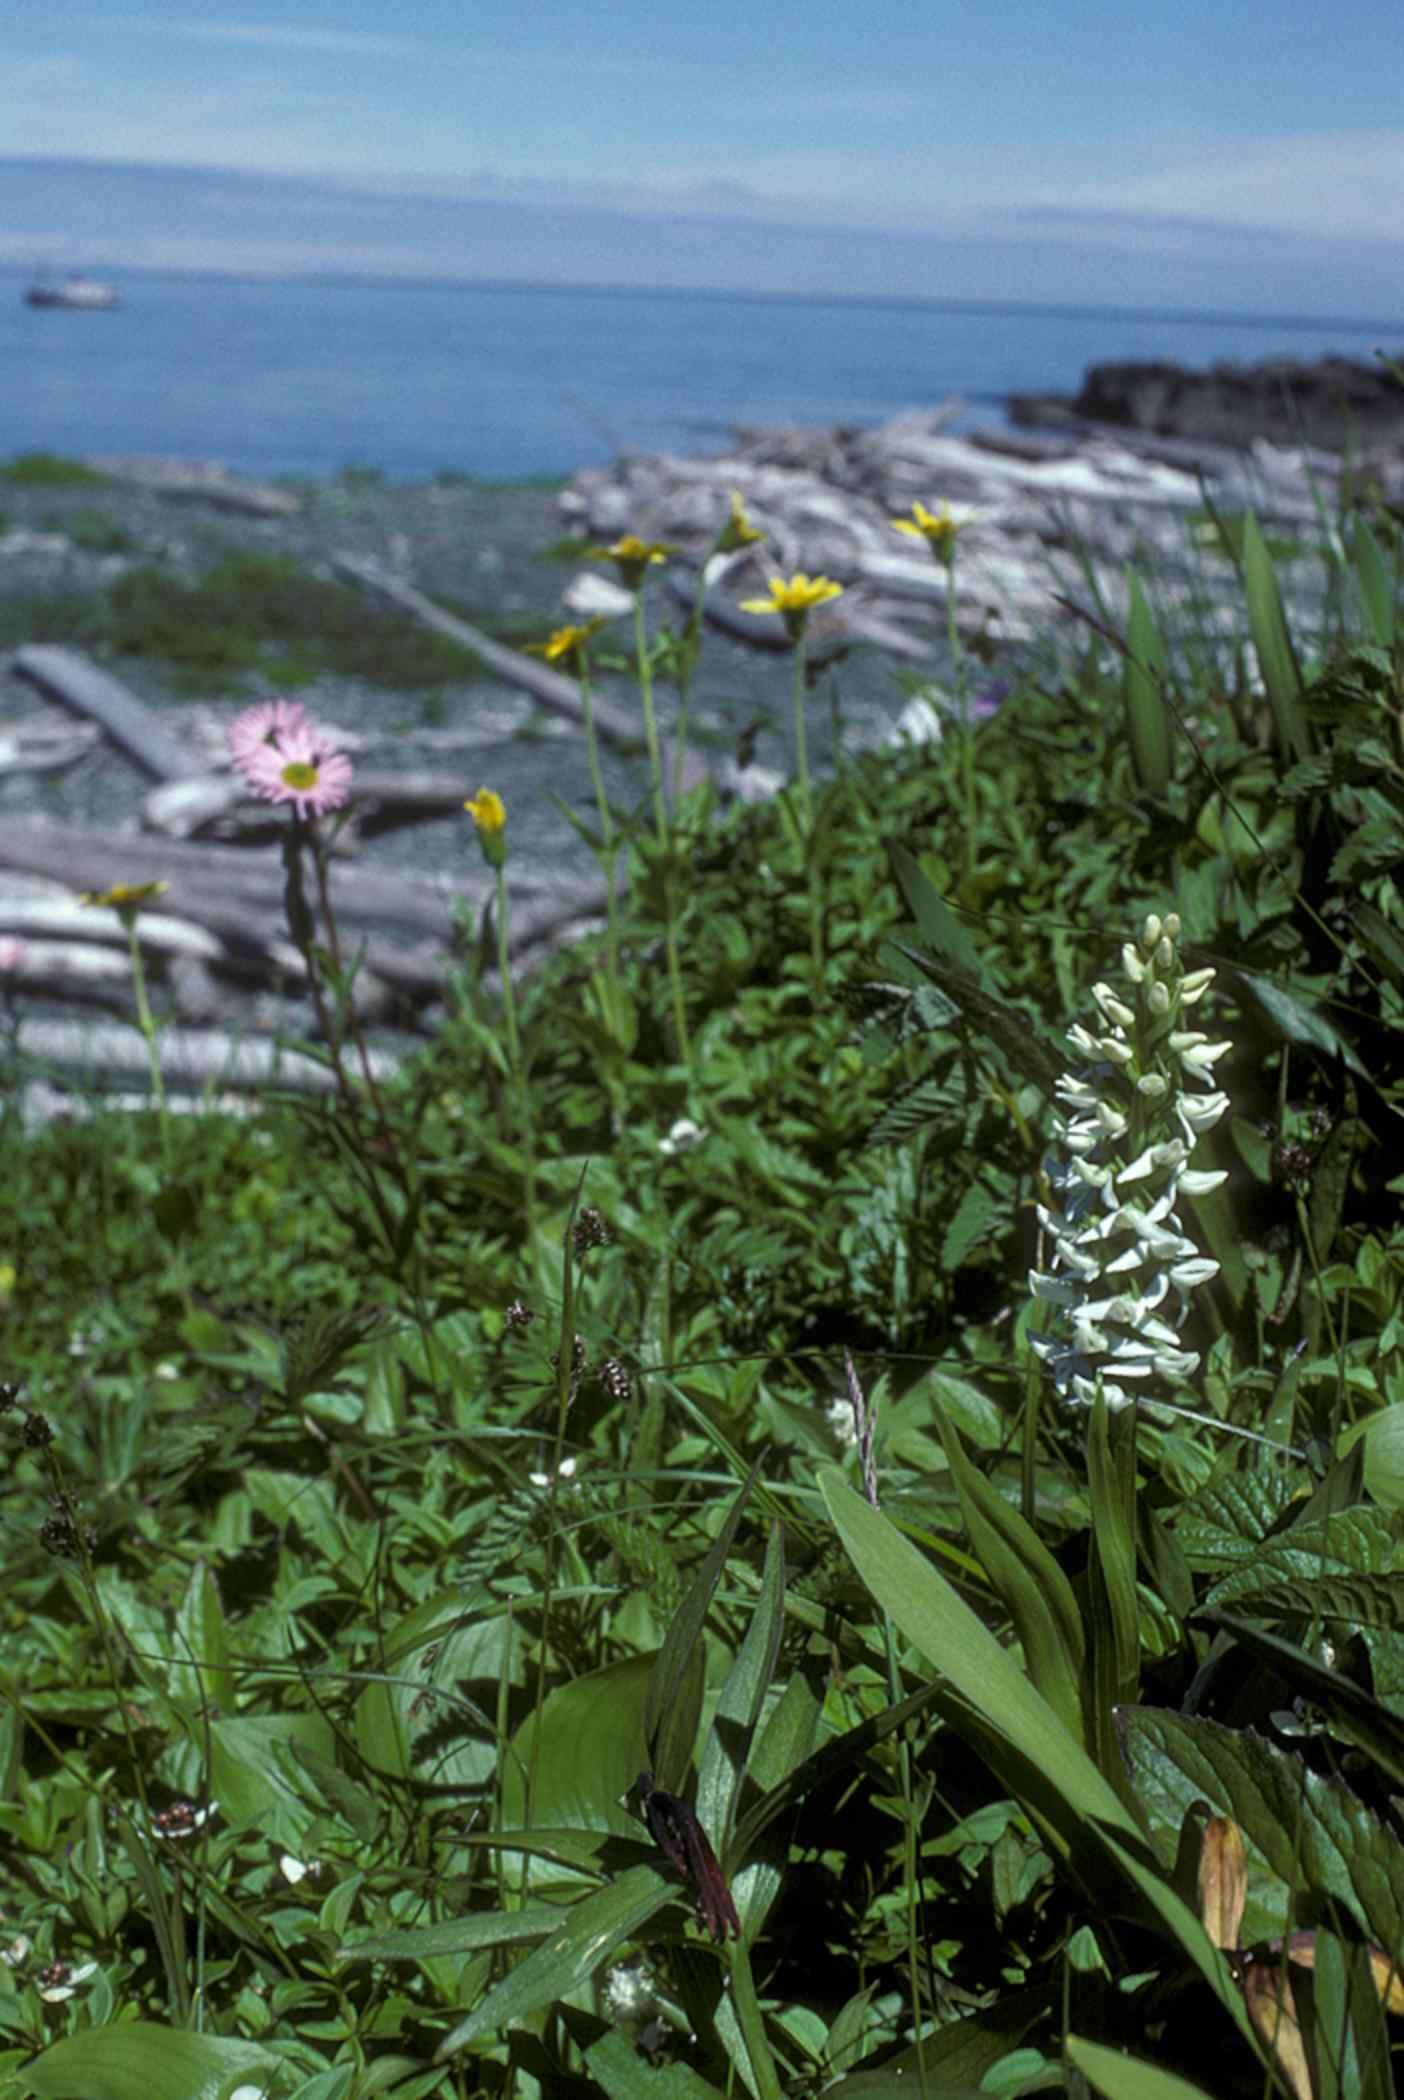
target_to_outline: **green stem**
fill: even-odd
[[[955,556],[953,548],[946,564],[946,605],[948,646],[951,658],[959,725],[964,862],[966,878],[973,877],[976,865],[976,798],[972,725],[970,721],[965,662],[957,624],[957,597],[955,575]]]
[[[529,1239],[534,1234],[535,1214],[535,1178],[534,1139],[529,1095],[523,1063],[514,985],[510,967],[508,937],[508,911],[504,858],[495,866],[495,925],[499,975],[508,1058],[517,1104],[517,1120],[525,1158],[525,1198],[527,1233]]]
[[[126,927],[138,1026],[147,1046],[153,1099],[159,1119],[163,1154],[168,1151],[167,1108],[159,1046],[159,1029],[148,1002],[142,952],[137,930],[137,915],[135,911],[123,911],[122,916]]]
[[[805,658],[805,638],[802,626],[795,641],[793,702],[796,773],[802,830],[807,839],[811,821],[811,796],[807,749]]]
[[[634,594],[634,633],[637,665],[649,763],[656,830],[660,845],[666,845],[667,821],[663,789],[663,773],[653,693],[652,669],[648,651],[643,588],[641,584]]]
[[[601,836],[601,856],[606,874],[607,894],[606,958],[611,1000],[612,1017],[620,1012],[616,878],[618,844],[613,818],[605,786],[594,713],[592,688],[587,664],[582,651],[579,674],[588,764],[595,797]]]
[[[644,613],[642,582],[634,595],[634,628],[637,665],[650,770],[656,831],[659,847],[665,923],[665,950],[678,1058],[686,1066],[692,1065],[675,925],[668,821],[663,789],[663,775]]]
[[[782,2090],[767,2039],[746,1945],[744,1939],[736,1939],[728,1947],[733,2003],[750,2062],[757,2100],[783,2100]]]

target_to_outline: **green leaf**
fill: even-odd
[[[1271,558],[1254,514],[1250,510],[1244,517],[1242,540],[1242,568],[1250,631],[1274,719],[1280,753],[1295,760],[1305,757],[1310,749],[1308,726],[1300,701],[1302,682],[1286,621],[1281,596]]]
[[[969,1459],[957,1433],[941,1408],[934,1416],[958,1492],[971,1546],[1013,1623],[1031,1679],[1075,1741],[1083,1741],[1082,1682],[1085,1663],[1085,1637],[1075,1596],[1067,1576],[1019,1511],[992,1487]]]
[[[1213,2096],[1192,2082],[1147,2061],[1069,2033],[1065,2045],[1068,2058],[1096,2090],[1110,2100],[1215,2100]]]
[[[1141,1901],[1199,1971],[1246,2037],[1250,2033],[1244,2008],[1221,1956],[1167,1878],[1148,1863],[1141,1834],[1111,1786],[1011,1657],[947,1582],[888,1521],[853,1492],[834,1468],[819,1475],[819,1487],[859,1576],[906,1637],[922,1651],[967,1712],[966,1730],[1007,1789],[1036,1815],[1069,1864],[1110,1874]]]
[[[610,1958],[619,1944],[636,1935],[665,1904],[677,1898],[677,1887],[657,1867],[641,1864],[578,1901],[552,1937],[511,1970],[446,2038],[436,2054],[440,2062],[477,2037],[495,2031],[581,1989]]]
[[[653,2066],[643,2058],[634,2044],[623,2035],[611,2032],[584,2050],[587,2067],[611,2100],[724,2100],[719,2090],[682,2062]]]
[[[714,1723],[701,1756],[696,1809],[720,1855],[730,1829],[733,1811],[745,1775],[750,1745],[770,1688],[784,1628],[786,1575],[782,1525],[777,1522],[770,1528],[760,1594],[742,1645],[718,1699]]]
[[[1242,1934],[1243,1944],[1280,1935],[1290,1925],[1289,1907],[1303,1892],[1341,1900],[1366,1934],[1386,1949],[1404,1946],[1404,1846],[1347,1787],[1310,1770],[1297,1755],[1279,1749],[1256,1734],[1197,1717],[1139,1707],[1118,1717],[1123,1753],[1152,1845],[1168,1869],[1173,1866],[1186,1813],[1201,1800],[1239,1825],[1249,1850],[1249,1894]]]
[[[1099,1396],[1088,1422],[1087,1456],[1091,1513],[1088,1588],[1091,1605],[1090,1711],[1086,1721],[1086,1739],[1104,1773],[1114,1777],[1121,1770],[1112,1727],[1115,1710],[1139,1696],[1140,1642],[1135,1539],[1136,1461],[1134,1411],[1113,1418]]]
[[[758,1459],[738,1492],[714,1542],[673,1619],[650,1672],[644,1708],[643,1727],[646,1759],[660,1786],[671,1792],[685,1792],[690,1776],[702,1700],[705,1670],[701,1642],[705,1621],[762,1462]]]
[[[200,2035],[147,2022],[135,2021],[102,2027],[57,2041],[24,2068],[23,2083],[41,2100],[223,2100],[240,2083],[270,2086],[280,2060],[252,2043]]]
[[[1383,1508],[1397,1512],[1404,1508],[1404,1403],[1396,1403],[1382,1409],[1362,1424],[1353,1425],[1340,1439],[1339,1449],[1343,1455],[1358,1442],[1363,1443],[1364,1483],[1370,1494]]]
[[[983,976],[983,964],[979,952],[967,930],[909,851],[894,840],[887,840],[886,849],[892,870],[923,939],[939,957],[952,964],[962,973],[978,980]]]
[[[1351,551],[1361,597],[1373,641],[1381,650],[1392,651],[1395,633],[1395,599],[1396,579],[1368,522],[1361,516],[1356,522]]]
[[[1128,571],[1129,610],[1123,676],[1123,703],[1134,772],[1142,791],[1159,798],[1164,796],[1172,776],[1172,752],[1169,715],[1164,692],[1167,658],[1163,640],[1135,569]]]
[[[1313,1050],[1331,1063],[1340,1058],[1358,1077],[1374,1082],[1352,1047],[1312,1001],[1253,971],[1239,968],[1235,973],[1239,983],[1285,1040]]]
[[[332,1726],[320,1715],[308,1712],[218,1718],[209,1729],[212,1752],[211,1790],[226,1820],[236,1828],[261,1825],[269,1836],[294,1844],[304,1833],[313,1811],[304,1791],[299,1791],[276,1757],[277,1745],[294,1741],[304,1743],[314,1754],[331,1763],[336,1751]]]
[[[559,1685],[519,1728],[504,1757],[501,1778],[501,1831],[493,1835],[542,1833],[548,1826],[641,1838],[641,1825],[620,1802],[640,1771],[647,1692],[656,1663],[654,1657],[634,1655]],[[578,1876],[568,1870],[542,1872],[533,1871],[532,1885]]]
[[[335,1956],[340,1963],[368,1960],[423,1960],[547,1937],[562,1924],[561,1905],[542,1904],[511,1912],[476,1913],[457,1919],[376,1935],[340,1945]]]

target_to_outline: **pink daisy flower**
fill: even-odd
[[[255,794],[273,803],[292,804],[303,817],[316,817],[340,807],[348,800],[353,770],[349,756],[331,751],[317,725],[305,721],[293,729],[282,731],[278,745],[267,742],[257,744],[236,764]]]
[[[299,701],[278,698],[251,705],[238,715],[227,731],[227,740],[234,764],[241,769],[249,755],[266,745],[281,745],[284,738],[306,728],[310,722],[305,707]]]

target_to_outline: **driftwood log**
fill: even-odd
[[[287,1087],[301,1091],[328,1092],[336,1086],[332,1073],[314,1058],[265,1038],[243,1037],[217,1029],[167,1028],[159,1035],[163,1077],[171,1084],[184,1087],[246,1088]],[[18,1025],[18,1047],[21,1055],[91,1080],[140,1080],[150,1072],[150,1059],[145,1039],[135,1025],[22,1018]],[[370,1052],[372,1075],[388,1079],[398,1062],[385,1052]]]
[[[339,574],[406,613],[434,631],[472,651],[486,667],[509,684],[530,694],[538,703],[583,731],[585,719],[579,686],[545,664],[495,642],[477,628],[451,614],[373,562],[347,554],[333,556],[331,566]],[[627,755],[637,755],[645,748],[640,717],[596,692],[591,702],[595,728],[603,745]],[[688,749],[682,757],[682,786],[686,792],[708,778],[706,763],[697,753]]]
[[[164,940],[175,953],[174,936],[163,931],[188,921],[218,942],[218,965],[244,975],[301,978],[302,964],[284,934],[284,867],[277,848],[242,849],[20,820],[0,830],[0,870],[99,891],[114,881],[170,883],[158,907],[137,920],[143,943],[159,953]],[[362,969],[405,995],[433,998],[442,992],[454,952],[456,908],[461,902],[476,921],[493,894],[486,871],[466,872],[456,889],[339,860],[331,867],[330,888],[346,955],[362,954]],[[595,922],[606,908],[604,884],[524,879],[511,880],[510,948],[514,962],[525,963],[559,943],[566,932]],[[91,939],[99,925],[117,924],[116,915],[81,906],[83,933]],[[22,934],[27,904],[6,914],[0,896],[0,927]]]
[[[18,649],[11,662],[15,673],[70,710],[98,724],[137,765],[160,782],[190,777],[207,770],[187,745],[169,731],[126,687],[76,652],[56,645],[30,644]]]

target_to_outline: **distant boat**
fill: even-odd
[[[93,310],[111,309],[119,304],[119,296],[115,288],[100,281],[75,273],[67,276],[59,283],[34,283],[25,288],[24,299],[30,306]]]

